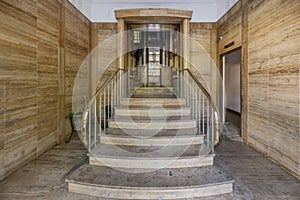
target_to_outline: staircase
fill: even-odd
[[[185,98],[180,98],[173,88],[155,87],[142,87],[136,89],[127,96],[118,99],[116,94],[122,94],[121,89],[114,86],[120,85],[112,79],[110,87],[109,83],[99,96],[94,98],[83,118],[84,125],[82,139],[89,150],[89,163],[80,167],[71,174],[66,181],[70,192],[112,199],[180,199],[210,196],[231,193],[233,188],[233,181],[218,167],[213,165],[214,155],[213,149],[214,143],[213,138],[206,133],[214,133],[209,126],[214,124],[210,110],[196,114],[192,109],[200,108],[202,104],[197,107],[193,106],[198,98]],[[210,104],[204,102],[203,107]]]

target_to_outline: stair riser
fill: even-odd
[[[174,98],[177,96],[173,94],[135,94],[130,97],[135,98]]]
[[[191,120],[191,117],[189,116],[132,116],[116,115],[115,117],[114,115],[114,120],[117,121],[132,121],[136,123],[141,122],[146,122],[144,121],[151,122],[153,120],[160,121],[164,121],[185,120]]]
[[[135,169],[149,169],[172,168],[184,168],[191,167],[212,166],[213,164],[213,156],[205,156],[185,158],[175,159],[177,158],[153,159],[142,159],[144,158],[136,159],[128,158],[124,159],[108,157],[100,157],[96,155],[90,155],[89,158],[89,164],[94,165],[101,166],[105,166],[118,168]]]
[[[185,129],[175,130],[177,129],[171,130],[173,129],[165,130],[157,130],[153,129],[140,131],[141,130],[133,129],[121,129],[123,130],[115,129],[107,129],[106,131],[106,135],[109,136],[109,135],[114,136],[126,136],[144,138],[154,137],[165,136],[169,136],[173,137],[178,136],[193,136],[197,134],[197,130],[196,128],[193,128],[189,129]]]
[[[131,122],[126,122],[120,121],[116,122],[114,121],[110,121],[109,123],[109,127],[111,128],[130,129],[148,130],[151,129],[181,129],[192,128],[196,128],[196,122],[194,121],[190,121],[186,122],[182,121],[178,122],[167,122],[169,121],[163,122],[153,122],[153,121],[149,123],[135,122],[137,123]]]
[[[185,107],[186,103],[185,100],[180,100],[175,98],[173,99],[162,99],[164,98],[158,99],[152,99],[142,98],[140,99],[136,98],[138,99],[133,99],[127,100],[129,99],[121,100],[121,107],[126,108],[130,107],[147,108],[151,107],[154,108],[156,107],[177,108]]]
[[[166,110],[156,109],[158,110],[151,109],[139,110],[121,109],[116,109],[116,113],[115,113],[117,117],[126,116],[126,117],[131,116],[139,117],[137,116],[143,117],[147,116],[147,117],[151,116],[152,117],[171,117],[178,116],[176,117],[186,116],[190,116],[190,114],[191,114],[189,109],[177,109],[171,110],[165,109]]]
[[[162,88],[157,87],[153,88],[139,88],[134,90],[135,93],[148,93],[146,92],[154,93],[158,92],[159,93],[166,93],[170,92],[169,93],[173,91],[173,89],[171,88]]]
[[[101,140],[101,143],[106,144],[117,145],[138,146],[167,146],[171,145],[174,146],[191,145],[202,144],[203,142],[203,138],[202,136],[188,137],[162,137],[142,139],[130,137],[124,138],[126,137],[110,137],[108,136],[102,135],[100,136]]]
[[[132,188],[124,187],[116,188],[104,186],[86,185],[78,183],[68,183],[68,188],[69,192],[94,196],[99,197],[107,198],[107,199],[111,198],[122,199],[190,199],[200,197],[205,197],[230,193],[233,191],[233,182],[223,182],[225,183],[220,183],[213,185],[208,185],[199,187],[195,186],[194,187],[172,188],[163,189],[157,188]]]

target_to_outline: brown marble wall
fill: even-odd
[[[89,31],[90,22],[66,0],[26,0],[20,1],[4,0],[0,2],[1,15],[0,44],[1,46],[0,83],[0,180],[8,175],[19,167],[41,154],[63,140],[65,133],[65,127],[60,125],[61,119],[65,119],[65,115],[60,115],[61,111],[66,107],[66,115],[69,110],[70,88],[72,84],[74,73],[83,59],[88,53],[90,44],[89,39],[90,36]],[[61,72],[65,72],[66,78],[66,82],[62,81],[63,77]],[[61,102],[65,102],[65,105],[61,106]]]
[[[218,34],[223,36],[223,40],[218,44],[219,54],[226,53],[232,49],[224,50],[224,45],[233,41],[243,41],[241,42],[235,42],[238,46],[231,48],[242,47],[244,63],[242,70],[246,71],[243,76],[249,83],[243,86],[247,94],[243,102],[247,112],[242,115],[248,117],[242,121],[247,128],[244,132],[245,141],[250,145],[287,169],[293,174],[300,177],[300,170],[299,102],[299,84],[300,50],[299,46],[300,40],[300,2],[296,0],[240,0],[232,9],[219,20]],[[242,31],[241,34],[230,35]],[[238,11],[236,7],[241,7]]]

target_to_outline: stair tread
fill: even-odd
[[[196,128],[180,129],[172,129],[164,130],[166,129],[159,130],[161,129],[155,130],[156,129],[148,130],[143,130],[123,129],[119,129],[113,128],[115,129],[107,129],[106,131],[106,135],[122,136],[122,135],[134,137],[152,137],[171,136],[171,137],[183,135],[188,136],[192,136],[196,134],[197,132]]]
[[[187,146],[173,146],[171,143],[170,146],[127,146],[104,144],[99,144],[96,148],[92,149],[89,155],[95,157],[106,157],[122,159],[129,159],[127,158],[136,159],[158,159],[162,158],[164,159],[168,158],[172,159],[176,158],[199,157],[199,156],[208,157],[214,156],[214,154],[208,154],[209,150],[205,146],[200,144]]]
[[[155,107],[150,109],[148,107],[142,108],[144,107],[139,108],[125,107],[120,107],[122,108],[117,108],[116,111],[118,110],[121,111],[141,111],[139,110],[144,111],[161,111],[161,108],[159,108]],[[177,107],[173,108],[172,107],[170,108],[166,108],[163,110],[168,111],[188,111],[191,109],[189,108],[183,107],[175,108]]]
[[[174,188],[181,188],[186,189],[186,187],[200,187],[210,185],[216,185],[224,183],[233,183],[232,178],[222,169],[216,166],[211,166],[195,167],[174,169],[170,169],[166,168],[148,172],[146,173],[132,173],[104,166],[96,166],[85,164],[79,168],[74,171],[66,180],[68,182],[75,182],[83,184],[121,189],[140,188],[163,189],[168,190]]]
[[[162,108],[182,108],[186,107],[186,102],[184,99],[172,98],[125,98],[121,100],[121,108],[149,108],[149,107],[153,108],[157,107]]]
[[[145,99],[141,98],[124,98],[120,101],[127,101],[131,100],[136,101],[134,100],[139,101],[143,101],[143,100],[147,101],[151,100],[156,101],[154,100],[161,101],[185,101],[185,99],[183,98],[143,98]]]
[[[192,128],[196,128],[196,120],[186,119],[175,120],[171,119],[170,120],[162,119],[158,119],[144,120],[146,119],[135,120],[128,118],[119,119],[115,120],[113,119],[109,121],[109,127],[114,128],[134,129],[138,129],[143,130],[148,129],[152,130],[153,129],[173,129]]]
[[[122,118],[122,120],[115,119],[111,119],[110,122],[123,123],[127,122],[142,123],[172,123],[181,124],[193,122],[196,122],[196,120],[192,119],[179,119],[181,120],[175,119],[170,119],[166,120],[158,119],[152,119],[146,120],[148,119],[142,119],[135,121],[134,121],[130,118]]]

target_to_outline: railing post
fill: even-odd
[[[111,107],[111,120],[114,115],[114,85],[112,80],[111,84],[111,88],[110,86],[111,90],[111,103],[110,101]]]
[[[206,121],[207,119],[207,144],[210,145],[210,111],[209,106],[209,102],[208,99],[206,104],[207,108],[207,111],[206,109],[207,116]]]
[[[205,134],[205,100],[203,92],[202,95],[202,133]]]
[[[90,107],[88,111],[89,112],[89,116],[88,125],[89,123],[88,128],[88,150],[90,153],[91,147],[91,109]]]
[[[196,115],[197,121],[197,134],[200,134],[200,91],[198,87],[196,90],[197,91],[196,94],[196,114],[197,116]]]
[[[104,93],[103,91],[104,97],[104,101],[103,99],[104,103],[103,106],[104,104],[104,109],[103,107],[104,111],[104,115],[103,113],[104,121],[104,126],[103,131],[105,135],[106,129],[106,88],[104,88]]]
[[[107,107],[106,105],[107,109],[107,120],[109,120],[111,112],[110,109],[110,84],[108,84],[107,87],[107,94],[108,92],[107,97]]]
[[[96,147],[97,137],[97,105],[96,98],[94,98],[94,146],[93,144],[94,148]]]
[[[102,92],[100,92],[99,97],[99,111],[100,109],[99,114],[99,132],[101,135],[102,131]]]
[[[214,123],[215,119],[214,121],[214,109],[212,106],[211,110],[212,114],[211,112],[211,119],[212,117],[211,122],[212,126],[211,124],[212,132],[212,137],[211,146],[212,144],[211,149],[212,153],[214,153],[214,147],[215,137],[214,139],[215,134],[215,130],[214,127],[215,129]]]

